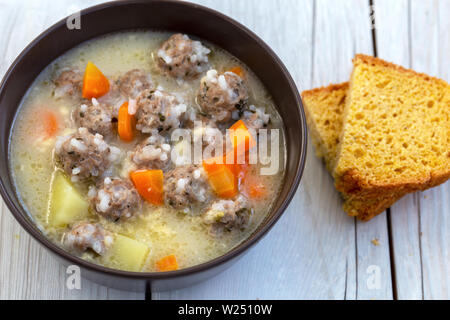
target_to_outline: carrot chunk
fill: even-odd
[[[53,112],[49,110],[45,110],[43,114],[43,119],[45,130],[45,135],[47,139],[53,137],[58,132],[59,128],[59,123],[57,117]]]
[[[256,146],[256,141],[251,134],[245,124],[242,120],[238,120],[237,122],[232,125],[229,129],[229,135],[236,154],[241,154],[242,152],[246,152]]]
[[[88,62],[85,71],[83,80],[82,97],[88,99],[101,97],[109,91],[110,87],[109,81],[103,74],[92,62]]]
[[[223,163],[225,159],[220,160],[220,158],[214,158],[203,161],[203,166],[207,174],[209,183],[214,191],[219,197],[224,198],[231,198],[237,195],[238,191],[238,185],[237,180],[232,168],[227,164]]]
[[[229,71],[234,73],[243,79],[245,75],[245,74],[242,68],[238,66],[234,66],[236,67],[231,68]]]
[[[135,187],[140,195],[147,201],[155,205],[163,205],[163,170],[138,170],[130,173],[130,177]]]
[[[205,170],[207,173],[212,172],[210,173],[220,170],[221,166],[225,164],[226,159],[225,156],[223,157],[216,157],[204,160],[203,162],[203,166]]]
[[[258,182],[254,183],[246,183],[247,187],[247,193],[249,197],[253,199],[257,199],[264,198],[267,194],[267,190],[265,185],[261,182]]]
[[[128,107],[128,102],[124,102],[120,108],[119,107],[118,120],[118,133],[121,140],[128,142],[132,141],[134,137],[135,117],[134,115],[129,114]]]
[[[241,185],[244,181],[249,167],[249,156],[247,151],[257,145],[256,142],[241,119],[231,126],[229,132],[230,138],[234,148],[222,157],[216,157],[203,161],[203,166],[207,174],[210,185],[218,196],[222,198],[232,198],[237,195]],[[240,164],[238,161],[239,156],[244,156],[244,163]]]
[[[156,266],[159,272],[160,271],[173,271],[178,269],[178,264],[176,258],[177,257],[173,254],[164,257],[156,262]]]
[[[60,128],[59,119],[57,115],[51,110],[43,108],[38,112],[40,113],[38,125],[39,131],[39,138],[45,140],[49,139],[55,136],[58,132]]]

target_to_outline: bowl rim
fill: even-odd
[[[0,176],[0,193],[9,210],[22,227],[37,241],[53,253],[71,263],[97,273],[104,273],[123,278],[143,280],[173,279],[190,275],[212,269],[238,256],[262,239],[278,220],[285,211],[297,191],[305,167],[307,148],[307,131],[305,115],[301,98],[294,81],[283,63],[273,50],[258,36],[243,25],[230,17],[215,10],[204,6],[189,2],[176,0],[122,0],[118,1],[110,1],[89,7],[80,11],[81,16],[108,8],[150,2],[181,5],[196,10],[201,10],[233,25],[248,35],[271,56],[277,68],[279,68],[286,79],[295,98],[302,127],[301,148],[298,162],[295,172],[295,176],[289,191],[276,212],[246,239],[241,242],[226,253],[211,260],[189,267],[173,271],[155,272],[134,272],[115,269],[92,263],[73,255],[51,241],[40,231],[38,226],[25,218],[29,214],[16,205],[10,195],[6,190],[4,179]],[[50,33],[66,24],[67,16],[46,29],[27,45],[16,58],[6,72],[0,84],[0,95],[4,90],[5,84],[18,64],[28,53],[32,48]],[[9,168],[8,173],[12,182],[13,180]],[[9,136],[8,145],[11,141]],[[289,150],[285,151],[289,154]]]

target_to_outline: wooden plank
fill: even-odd
[[[450,209],[449,197],[450,193],[450,183],[448,182],[444,185],[419,194],[420,240],[421,248],[423,299],[450,299],[450,220],[448,216]],[[411,62],[412,68],[420,72],[425,72],[433,76],[439,76],[450,82],[450,71],[448,67],[448,62],[450,58],[449,20],[450,14],[450,0],[421,1],[411,0],[410,34]]]
[[[393,253],[395,269],[396,289],[398,299],[422,299],[422,283],[420,248],[418,232],[419,228],[418,210],[410,210],[411,205],[415,205],[414,195],[409,195],[392,206],[390,216],[392,228],[391,233],[393,248]],[[409,4],[408,0],[402,0],[393,2],[386,0],[376,0],[375,8],[376,37],[379,57],[396,63],[410,68],[409,33]]]
[[[348,81],[351,72],[352,64],[351,60],[356,53],[373,54],[370,13],[368,2],[360,1],[341,1],[336,5],[330,1],[317,1],[317,14],[315,56],[313,86],[319,86]],[[369,222],[365,223],[356,220],[353,232],[356,241],[354,265],[356,269],[349,274],[354,274],[354,284],[355,288],[354,295],[346,298],[367,299],[392,299],[392,289],[390,267],[389,246],[386,215],[382,214]],[[380,277],[379,285],[372,286],[367,283],[373,276]],[[337,214],[342,215],[345,219],[349,219],[338,206]],[[372,242],[375,238],[380,245],[375,246]]]
[[[0,201],[0,230],[2,237],[0,244],[0,299],[138,299],[144,299],[144,294],[131,293],[107,288],[83,279],[81,283],[81,290],[69,290],[66,286],[66,273],[64,268],[45,250],[24,231],[14,219],[2,201]],[[102,2],[99,0],[77,1],[78,8],[65,1],[36,0],[30,1],[10,1],[0,0],[0,29],[4,31],[0,36],[0,75],[2,76],[12,61],[29,42],[47,27],[75,10]]]
[[[327,85],[331,82],[336,83],[348,81],[352,67],[352,58],[357,53],[373,54],[373,48],[371,27],[370,10],[368,2],[362,1],[339,1],[337,6],[333,1],[317,1],[317,11],[318,17],[316,27],[315,64],[313,84],[317,86]],[[355,250],[356,254],[355,286],[356,286],[354,299],[392,299],[392,288],[390,268],[389,246],[386,215],[383,214],[366,223],[355,220],[355,227],[354,231],[356,242]],[[374,286],[368,285],[367,281],[379,275],[380,283]],[[378,239],[379,245],[375,246],[371,241]],[[339,208],[338,214],[345,215]],[[343,219],[351,219],[347,217]]]
[[[158,299],[271,299],[283,298],[288,299],[311,297],[316,298],[343,298],[345,289],[344,277],[338,277],[337,273],[345,274],[345,260],[340,253],[348,246],[345,240],[341,238],[337,256],[326,257],[324,252],[329,245],[330,239],[323,238],[318,235],[320,228],[329,228],[320,222],[321,218],[311,214],[311,202],[317,194],[303,184],[295,197],[291,206],[266,237],[238,262],[226,271],[214,278],[190,288],[166,292],[153,292],[153,298]],[[313,7],[311,1],[262,1],[252,0],[248,1],[193,1],[227,14],[245,25],[255,32],[272,47],[291,71],[298,85],[301,80],[309,87],[311,72],[311,56]],[[335,268],[331,268],[328,262],[336,262]],[[310,167],[305,170],[305,175],[311,174]],[[303,181],[309,181],[308,177],[304,176]],[[328,283],[339,281],[334,286]],[[328,203],[322,203],[327,210]],[[306,204],[304,198],[308,198]],[[309,167],[311,162],[307,161]]]
[[[419,207],[420,217],[420,233],[422,258],[423,290],[423,295],[424,299],[441,299],[446,300],[450,299],[450,220],[448,216],[450,209],[450,203],[449,199],[450,189],[450,182],[447,183],[437,188],[425,191],[422,194]]]
[[[355,224],[338,210],[339,200],[321,163],[316,160],[310,144],[307,168],[300,188],[290,208],[269,235],[239,263],[217,278],[190,289],[161,294],[155,293],[156,298],[257,298],[389,298],[389,287],[386,283],[379,292],[367,291],[367,266],[382,264],[381,270],[387,270],[386,255],[386,235],[382,215],[367,224]],[[341,1],[336,4],[324,1],[284,2],[263,3],[254,1],[249,3],[198,1],[238,19],[262,36],[286,63],[300,89],[348,79],[345,62],[357,51],[371,52],[365,41],[365,28],[359,29],[361,19],[366,21],[366,2]],[[449,298],[449,221],[444,214],[450,212],[448,198],[449,188],[448,184],[423,193],[407,196],[393,207],[391,221],[397,295],[401,298]],[[377,36],[379,56],[450,80],[449,56],[450,46],[448,34],[450,13],[448,0],[429,2],[412,1],[409,8],[412,14],[408,24],[408,1],[391,1],[375,0],[377,15]],[[2,240],[0,244],[0,298],[71,298],[78,297],[90,299],[133,296],[84,282],[82,292],[69,292],[64,286],[65,273],[51,257],[31,240],[12,218],[3,206],[0,217]],[[0,35],[1,53],[0,75],[4,72],[11,61],[32,37],[67,13],[60,9],[67,4],[44,1],[27,1],[27,5],[0,0],[0,23],[5,31]],[[266,266],[260,266],[268,254],[281,259],[272,258]],[[379,239],[381,246],[374,247],[368,242],[373,238]],[[293,264],[284,267],[283,260],[289,254]],[[405,27],[413,41],[405,40]],[[316,20],[313,40],[312,17]],[[391,278],[382,271],[383,279]],[[263,282],[259,288],[253,284]],[[293,234],[288,240],[286,234]],[[286,287],[287,283],[296,288]],[[389,27],[381,32],[383,26]]]
[[[408,195],[391,207],[391,233],[392,239],[397,299],[448,299],[450,295],[450,252],[449,248],[450,238],[450,223],[447,216],[450,209],[448,197],[449,193],[449,183],[425,192]],[[448,35],[450,10],[450,1],[411,1],[403,0],[399,1],[375,0],[378,54],[382,58],[449,81],[450,77],[449,59],[450,55],[450,40]]]
[[[311,142],[308,148],[308,159],[302,183],[292,203],[284,215],[270,233],[238,263],[229,270],[209,281],[187,289],[153,294],[156,299],[253,298],[324,299],[391,298],[389,257],[387,236],[386,217],[382,216],[368,224],[361,225],[345,215],[341,209],[341,201],[333,185],[333,181],[321,162],[314,155]],[[360,1],[288,1],[224,1],[220,2],[195,1],[223,12],[238,20],[261,36],[275,51],[285,63],[301,90],[333,82],[348,80],[351,69],[351,59],[355,52],[372,53],[369,23],[368,3]],[[379,265],[384,276],[381,289],[369,291],[366,286],[368,275],[365,268],[370,265]],[[381,238],[383,245],[375,248],[368,239],[372,236]],[[367,239],[364,235],[365,229],[372,229]],[[356,265],[357,255],[362,267]],[[356,230],[361,230],[359,237]],[[358,238],[358,252],[356,244]]]

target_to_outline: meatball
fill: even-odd
[[[176,209],[184,209],[188,210],[191,206],[195,204],[207,202],[211,196],[211,191],[203,168],[195,165],[187,165],[178,167],[168,172],[165,177],[164,186],[164,195],[165,203]]]
[[[189,114],[185,123],[185,127],[192,130],[192,140],[194,144],[201,143],[203,150],[209,146],[209,154],[203,156],[207,158],[215,156],[215,151],[221,149],[222,149],[222,155],[226,150],[226,135],[224,131],[224,127],[221,125],[222,128],[219,127],[215,120],[208,117],[197,112],[190,111],[192,112]]]
[[[212,116],[217,122],[224,122],[230,120],[233,111],[238,111],[244,108],[248,100],[248,91],[242,79],[234,73],[228,72],[219,75],[216,70],[209,70],[206,76],[201,79],[200,88],[197,97],[197,101],[204,112]]]
[[[146,90],[141,93],[137,99],[136,126],[137,129],[144,133],[149,133],[156,129],[158,132],[167,131],[174,129],[179,128],[184,115],[187,109],[187,105],[180,103],[176,97],[164,91],[156,90],[157,91]]]
[[[92,197],[93,193],[91,189],[89,193],[93,207],[98,214],[115,222],[131,218],[139,207],[140,203],[140,199],[138,194],[132,183],[128,180],[107,177],[95,192],[95,196]]]
[[[116,120],[118,116],[118,111],[120,107],[124,102],[129,101],[129,98],[124,96],[120,90],[118,84],[116,83],[117,81],[112,80],[111,82],[110,80],[110,88],[108,92],[104,95],[96,99],[101,104],[108,105],[111,110],[112,115],[113,117],[113,121],[117,121]]]
[[[120,154],[120,150],[116,147],[110,146],[103,140],[103,136],[99,134],[91,134],[87,129],[82,127],[72,134],[58,138],[55,145],[55,152],[60,163],[67,174],[71,175],[73,181],[86,180],[92,178],[96,178],[102,175],[118,158]]]
[[[161,48],[157,51],[158,65],[162,71],[171,76],[180,79],[184,79],[193,78],[199,74],[207,70],[208,66],[208,55],[211,51],[202,45],[200,41],[191,41],[187,35],[175,34],[162,44]]]
[[[222,132],[217,126],[215,122],[210,120],[198,120],[203,124],[200,126],[195,126],[192,133],[194,142],[201,141],[204,149],[209,146],[212,150],[218,148],[223,148],[222,152],[224,152],[226,144],[226,135],[222,133]]]
[[[131,154],[131,160],[136,164],[138,168],[142,168],[142,167],[154,169],[166,169],[170,163],[170,156],[171,148],[170,144],[166,143],[166,140],[160,135],[156,131],[142,143],[136,147],[134,151]]]
[[[134,99],[144,90],[149,89],[153,89],[154,85],[150,74],[140,69],[134,69],[127,72],[119,78],[117,82],[121,93],[126,97]]]
[[[219,200],[213,203],[208,211],[203,215],[203,220],[206,224],[211,226],[210,233],[217,235],[225,231],[230,231],[235,229],[240,230],[245,229],[249,223],[250,217],[254,210],[250,206],[247,199],[243,195],[239,195],[235,200]]]
[[[112,108],[103,103],[99,103],[94,97],[90,103],[83,104],[76,108],[73,112],[72,116],[77,126],[86,128],[92,133],[98,133],[106,137],[111,136],[113,132],[113,113]]]
[[[111,233],[105,230],[101,225],[97,224],[93,224],[86,222],[81,222],[74,226],[65,236],[64,241],[64,245],[69,249],[76,252],[81,253],[89,249],[93,250],[95,252],[100,255],[104,255],[113,242],[113,238]]]
[[[81,97],[81,93],[83,80],[83,76],[82,72],[76,69],[63,69],[59,74],[53,81],[56,88],[54,92],[55,97],[60,98],[66,96],[70,96]]]
[[[264,108],[258,108],[253,105],[249,105],[248,109],[244,110],[241,117],[244,122],[249,129],[256,129],[254,130],[260,129],[266,127],[270,122],[270,115],[265,113],[265,112]]]

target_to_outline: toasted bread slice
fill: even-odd
[[[327,87],[304,91],[302,95],[311,136],[316,148],[317,155],[324,158],[328,169],[331,172],[336,160],[336,155],[338,151],[338,145],[344,114],[344,103],[349,85],[348,83],[341,83],[343,84],[331,85]],[[401,185],[394,185],[392,186],[387,186],[382,193],[376,192],[346,193],[344,190],[342,193],[345,200],[344,205],[344,211],[363,220],[368,220],[382,212],[405,194],[411,191],[407,186]],[[433,180],[435,181],[425,188],[441,183],[448,179],[448,175],[445,174]],[[425,75],[416,74],[414,71],[406,71],[424,78],[427,82],[431,78]],[[442,95],[442,101],[448,101],[446,97],[447,92]],[[448,110],[449,106],[447,102],[446,106],[447,114],[447,118],[443,117],[448,120]],[[437,80],[440,85],[444,82],[440,80],[434,79],[433,81]],[[405,69],[393,66],[404,72]],[[362,58],[374,58],[362,56],[356,56]],[[386,63],[389,67],[393,65]]]
[[[334,171],[335,185],[339,191],[358,199],[381,197],[389,193],[406,193],[429,188],[444,182],[450,177],[450,87],[445,81],[409,70],[370,56],[358,55],[353,60],[354,67],[351,78],[343,119],[343,123]]]
[[[328,171],[332,172],[336,158],[337,150],[342,126],[346,95],[349,86],[348,82],[345,83],[335,84],[302,92],[302,96],[306,114],[310,135],[315,146],[317,157],[324,158]],[[343,193],[344,201],[343,210],[352,216],[356,216],[362,220],[368,220],[385,210],[403,195],[394,193],[376,197],[373,199],[360,199],[352,197]]]

